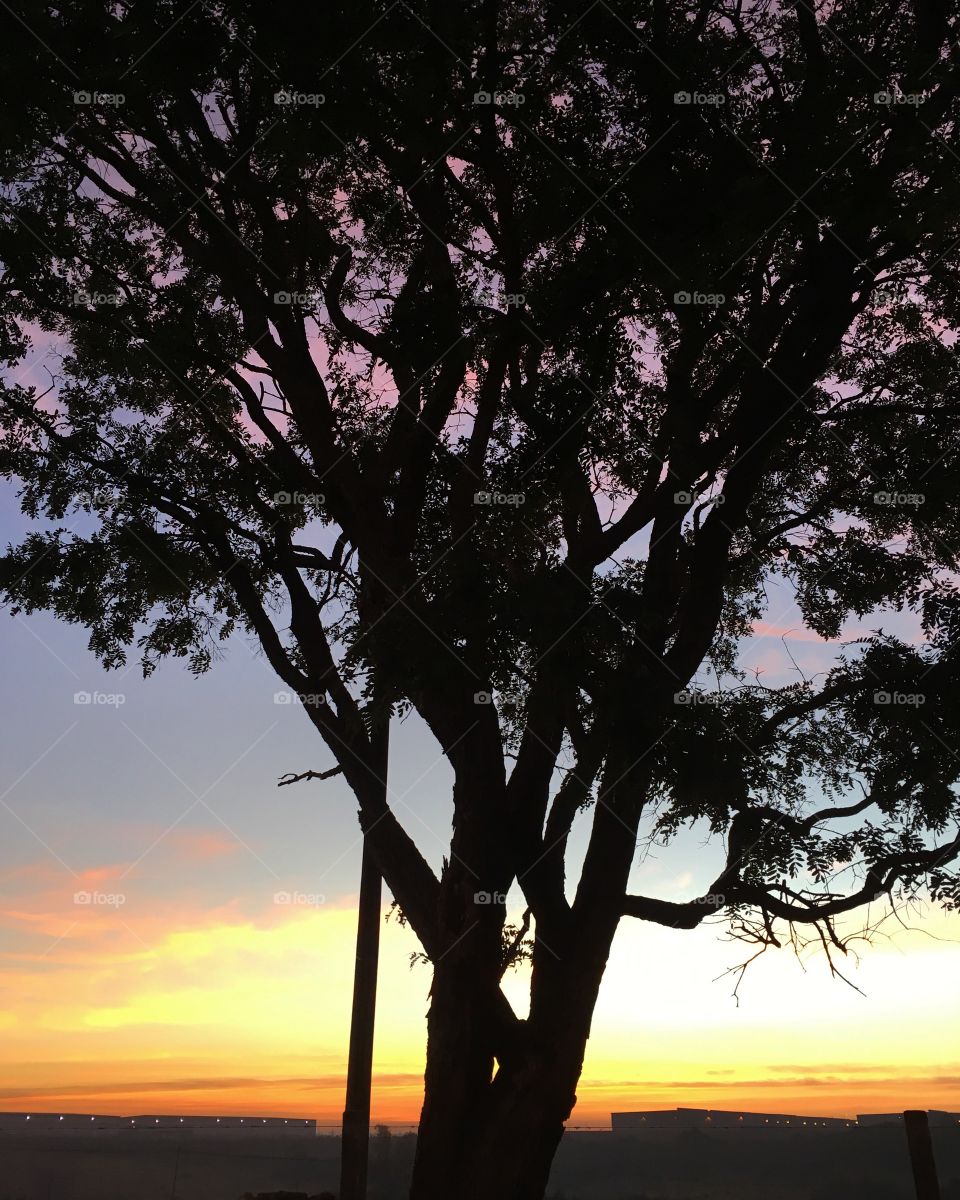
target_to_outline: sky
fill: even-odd
[[[86,632],[43,615],[14,617],[0,612],[0,895],[0,1108],[19,1111],[225,1113],[315,1117],[322,1127],[337,1125],[343,1104],[360,848],[354,801],[340,778],[277,789],[282,773],[329,767],[328,754],[297,704],[276,702],[284,691],[250,641],[237,635],[208,674],[196,680],[176,661],[144,681],[135,665],[105,673],[86,648]],[[735,977],[725,973],[745,958],[745,947],[725,941],[722,925],[681,933],[626,920],[618,934],[598,1006],[572,1126],[608,1126],[610,1111],[683,1105],[837,1115],[918,1107],[960,1108],[960,1041],[955,1010],[960,988],[960,919],[927,910],[884,924],[879,941],[843,968],[863,994],[830,977],[824,958],[771,951],[751,967],[734,999]],[[429,968],[408,963],[417,945],[409,930],[384,922],[372,1119],[399,1126],[415,1122],[421,1099]],[[450,768],[415,715],[392,729],[391,798],[405,826],[437,868],[450,833]],[[634,888],[676,900],[701,894],[718,872],[720,849],[696,829],[636,863]],[[773,682],[784,662],[784,636],[801,667],[822,667],[834,652],[802,628],[788,601],[760,625],[745,657]],[[1,541],[16,538],[25,527],[9,487],[2,492]],[[519,1013],[524,1012],[526,977],[522,969],[510,975],[505,988]]]

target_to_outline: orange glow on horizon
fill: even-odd
[[[0,1032],[5,1046],[0,1108],[10,1111],[314,1117],[321,1127],[338,1127],[342,1109],[356,919],[352,900],[309,906],[266,904],[254,918],[231,906],[206,913],[66,909],[60,897],[47,893],[9,903],[0,920],[21,939],[22,949],[5,953],[0,982]],[[610,1111],[684,1106],[837,1116],[910,1108],[960,1109],[960,1048],[954,1012],[960,981],[955,919],[933,914],[925,927],[947,941],[905,932],[865,953],[856,981],[868,998],[832,980],[821,958],[801,966],[787,952],[767,955],[750,971],[736,1006],[728,981],[714,982],[737,956],[708,929],[684,934],[630,922],[619,933],[598,1008],[571,1126],[608,1128]],[[429,969],[407,965],[416,940],[393,921],[384,925],[372,1120],[412,1127],[420,1109]],[[504,982],[514,1008],[523,1015],[526,977],[518,972]],[[98,886],[109,888],[109,871],[98,874]]]

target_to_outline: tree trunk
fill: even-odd
[[[494,1081],[485,1087],[470,1110],[462,1109],[466,1120],[452,1117],[439,1096],[430,1097],[430,1078],[420,1126],[411,1200],[540,1200],[544,1195],[554,1157],[564,1131],[564,1125],[576,1100],[575,1087],[580,1065],[564,1067],[559,1063],[532,1059],[499,1071]]]
[[[529,1021],[523,1023],[514,1049],[492,1074],[490,1009],[476,1003],[476,988],[472,997],[458,992],[441,962],[436,970],[429,1024],[425,1095],[410,1200],[542,1200],[554,1157],[573,1108],[601,972],[554,970],[548,989],[542,989]]]
[[[467,969],[469,964],[442,960],[435,965],[429,1014],[424,1100],[419,1127],[411,1196],[417,1200],[446,1200],[461,1195],[459,1184],[471,1141],[480,1127],[494,1064],[494,1036],[489,979],[496,980],[496,974],[488,975],[487,987],[481,986],[475,972]]]
[[[554,1157],[564,1132],[565,1123],[576,1101],[575,1086],[580,1067],[560,1071],[559,1065],[539,1062],[516,1072],[509,1070],[498,1077],[499,1095],[495,1096],[493,1109],[484,1125],[473,1139],[458,1193],[465,1200],[540,1200],[545,1193]]]

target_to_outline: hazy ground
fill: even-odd
[[[888,1129],[788,1132],[735,1130],[728,1134],[652,1132],[637,1136],[571,1132],[562,1143],[550,1184],[551,1200],[915,1200],[902,1130]],[[0,1200],[238,1200],[246,1192],[285,1190],[311,1193],[336,1189],[339,1138],[245,1143],[196,1138],[161,1142],[141,1134],[100,1141],[81,1138],[1,1135],[0,1140]],[[370,1200],[402,1200],[415,1142],[412,1135],[377,1141],[371,1168]],[[960,1200],[960,1127],[932,1131],[945,1200]]]

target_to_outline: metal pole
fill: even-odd
[[[941,1195],[930,1133],[928,1115],[926,1111],[904,1111],[904,1123],[916,1189],[917,1200],[941,1200]]]
[[[355,970],[345,1105],[342,1128],[340,1200],[366,1200],[369,1141],[371,1088],[382,891],[381,876],[364,837],[359,896]],[[376,766],[385,796],[388,754],[389,717],[381,727],[374,731]]]

